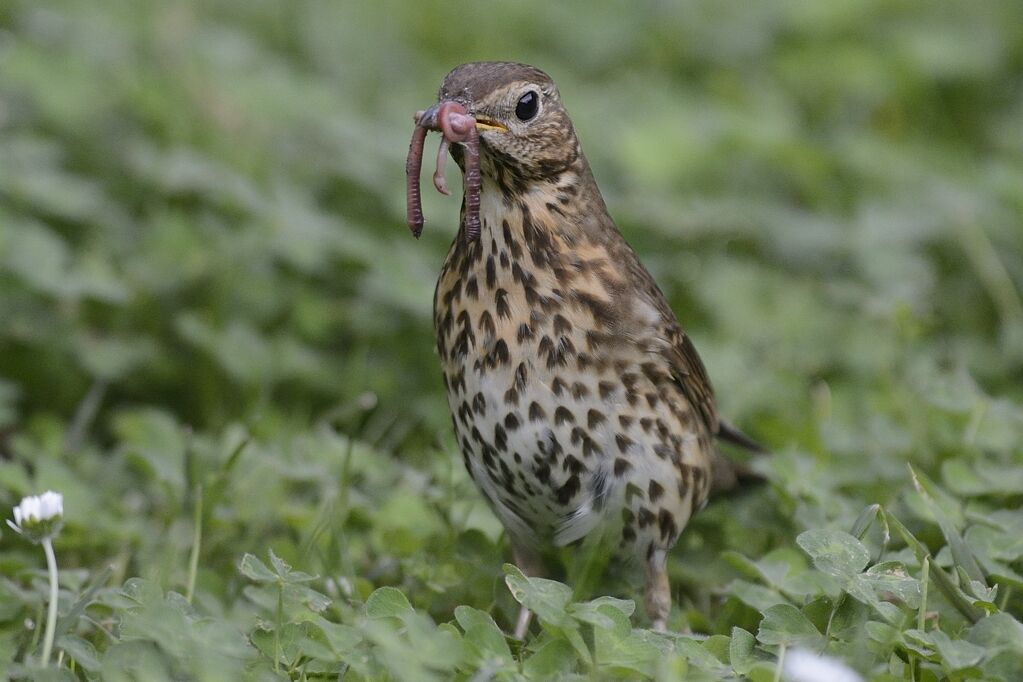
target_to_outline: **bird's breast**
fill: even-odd
[[[522,539],[565,544],[581,538],[608,519],[639,523],[656,525],[659,517],[667,535],[677,534],[692,511],[694,492],[700,485],[689,472],[706,458],[691,409],[673,390],[650,340],[626,333],[621,324],[620,278],[604,247],[581,239],[568,245],[556,227],[561,216],[543,196],[511,199],[484,191],[481,213],[483,228],[480,240],[455,242],[444,265],[435,296],[435,323],[443,373],[457,438],[469,472],[511,533]]]

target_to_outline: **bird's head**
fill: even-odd
[[[507,62],[478,62],[459,65],[444,78],[436,105],[415,114],[416,123],[406,163],[407,193],[407,223],[417,238],[423,227],[419,181],[425,136],[430,130],[442,132],[434,183],[439,192],[449,194],[443,174],[443,164],[448,149],[464,172],[464,223],[466,236],[472,241],[479,236],[481,195],[486,184],[480,178],[488,179],[502,191],[506,202],[512,198],[532,194],[537,188],[552,194],[551,201],[563,197],[555,194],[555,188],[572,189],[572,195],[593,186],[583,204],[603,207],[571,122],[554,83],[546,73],[532,66]]]
[[[454,102],[464,107],[467,114],[474,118],[480,141],[481,167],[483,173],[496,179],[498,174],[507,174],[519,181],[539,180],[559,174],[573,164],[579,155],[575,133],[556,86],[547,74],[532,66],[507,62],[476,62],[459,65],[446,76],[440,89],[436,108],[447,102]],[[453,153],[461,164],[460,150],[455,147]]]

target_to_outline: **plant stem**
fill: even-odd
[[[283,617],[283,592],[284,584],[279,582],[278,587],[278,595],[276,617],[276,625],[274,631],[274,669],[276,673],[280,671],[281,648],[280,639]]]
[[[780,644],[773,682],[780,682],[783,668],[786,649],[785,644]]]
[[[922,563],[921,580],[920,578],[921,590],[921,601],[918,614],[917,627],[920,631],[924,631],[926,624],[926,613],[928,596],[929,582],[930,557],[925,557]]]
[[[42,540],[42,544],[47,562],[50,584],[50,590],[46,629],[44,638],[41,662],[43,667],[48,666],[50,656],[54,641],[57,616],[58,594],[58,571],[51,538],[47,537]]]
[[[198,566],[202,535],[203,493],[202,486],[197,484],[195,490],[194,524],[193,541],[190,556],[188,579],[186,590],[186,601],[191,604],[193,599]]]

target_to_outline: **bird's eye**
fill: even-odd
[[[530,90],[520,97],[517,104],[515,112],[518,119],[522,121],[529,121],[537,115],[539,107],[539,97],[536,91]]]

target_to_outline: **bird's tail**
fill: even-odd
[[[717,494],[734,490],[747,484],[761,482],[766,478],[747,463],[736,461],[720,453],[715,451],[712,460],[712,491]],[[720,419],[718,431],[716,435],[721,440],[746,450],[755,455],[770,454],[766,448],[726,421]]]
[[[759,443],[725,420],[719,420],[718,427],[717,437],[724,441],[735,445],[755,454],[768,454],[768,450]]]

